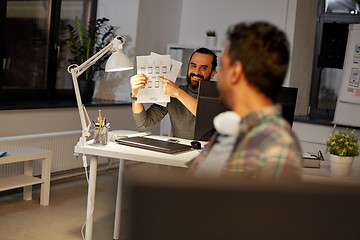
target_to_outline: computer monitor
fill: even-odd
[[[195,127],[194,140],[203,140],[205,141],[209,140],[215,131],[213,123],[213,118],[222,112],[229,110],[220,100],[218,91],[216,85],[216,81],[201,81],[199,86],[198,103],[196,116]]]
[[[194,240],[203,239],[212,240],[219,239],[234,240],[243,239],[250,240],[269,239],[286,240],[290,239],[294,240],[313,239],[320,240],[337,239],[356,240],[360,239],[360,210],[358,206],[360,199],[360,185],[331,185],[310,183],[292,184],[284,185],[261,182],[228,181],[224,179],[216,181],[199,182],[194,179],[183,182],[158,179],[159,181],[148,180],[131,186],[128,192],[130,207],[128,211],[130,219],[129,234],[129,240],[169,240]]]
[[[230,110],[220,100],[218,91],[216,85],[216,81],[201,81],[199,88],[198,101],[197,112],[196,116],[194,138],[196,140],[203,140],[205,141],[209,140],[215,131],[213,123],[213,118],[222,112]],[[293,122],[296,104],[297,93],[298,89],[290,87],[282,87],[280,92],[275,102],[281,104],[282,108],[282,115],[289,123],[292,127]]]

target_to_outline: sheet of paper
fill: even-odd
[[[157,102],[155,103],[161,106],[166,107],[167,106],[167,102]],[[153,55],[158,56],[162,56],[160,54],[153,52],[152,53],[151,51],[150,56],[155,56]],[[170,65],[170,72],[171,70],[171,63]],[[169,56],[170,58],[170,55]]]
[[[175,83],[180,70],[182,65],[182,62],[177,61],[173,59],[170,59],[170,72],[169,77],[168,79]],[[161,106],[162,106],[166,107],[167,103],[167,102],[162,103],[160,102],[156,103],[157,104]],[[158,54],[153,52],[152,51],[150,55],[160,55]]]
[[[171,59],[170,60],[171,65],[170,68],[170,72],[169,76],[170,75],[168,79],[174,82],[175,83],[179,72],[181,68],[182,63],[178,61]],[[167,103],[167,102],[163,103],[156,103],[159,105],[166,107]]]
[[[168,79],[175,83],[180,70],[182,65],[182,62],[174,60],[175,59],[170,59],[170,71]],[[161,56],[161,55],[153,52],[152,53],[151,51],[150,56]],[[164,56],[169,56],[170,58],[170,55],[163,55]]]
[[[137,56],[137,73],[146,75],[148,79],[148,84],[144,87],[139,90],[137,98],[139,103],[155,103],[165,107],[170,100],[170,96],[164,94],[163,89],[163,82],[157,78],[158,76],[163,77],[175,82],[178,74],[180,70],[182,64],[181,62],[170,59],[170,55],[160,55],[156,53],[152,52],[149,56]]]
[[[140,88],[137,97],[137,101],[140,103],[161,103],[170,101],[170,97],[163,92],[163,82],[157,78],[158,76],[168,78],[170,70],[170,55],[150,55],[148,56],[137,56],[137,73],[146,75],[148,79],[148,84],[144,87]]]
[[[175,83],[180,70],[182,65],[182,62],[177,61],[172,59],[170,59],[170,65],[171,63],[170,69],[170,73],[169,80],[173,81]]]

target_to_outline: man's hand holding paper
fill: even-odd
[[[138,91],[141,87],[145,87],[146,83],[147,85],[148,78],[143,74],[138,74],[133,76],[132,76],[130,80],[132,91],[132,95],[137,97]]]
[[[178,87],[174,83],[175,81],[181,66],[181,62],[170,59],[170,55],[161,55],[153,53],[148,56],[137,56],[137,74],[131,78],[131,82],[132,92],[133,96],[137,96],[137,103],[156,103],[160,105],[165,106],[170,100],[170,96],[174,96],[178,91]]]

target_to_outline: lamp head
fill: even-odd
[[[133,66],[129,58],[124,54],[122,50],[122,46],[125,42],[125,40],[123,36],[116,36],[112,41],[112,46],[111,48],[112,54],[108,59],[105,67],[105,71],[107,72],[111,72],[129,70],[133,69]]]

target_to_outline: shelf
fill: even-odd
[[[28,146],[25,147],[19,147],[4,149],[0,149],[0,150],[4,152],[8,152],[6,156],[0,158],[0,165],[4,164],[8,164],[20,162],[24,162],[24,174],[20,175],[13,176],[0,178],[0,191],[3,191],[16,188],[24,187],[23,196],[24,200],[32,200],[32,189],[30,186],[37,184],[41,184],[40,200],[40,204],[44,206],[49,205],[50,187],[50,179],[52,156],[52,152],[45,149]],[[33,174],[33,160],[41,160],[42,169],[42,173],[41,178],[32,176]]]
[[[43,182],[45,181],[40,178],[24,175],[18,175],[16,176],[7,177],[3,178],[0,178],[0,191],[2,191],[17,188],[34,185],[34,184],[38,184],[45,183]]]

